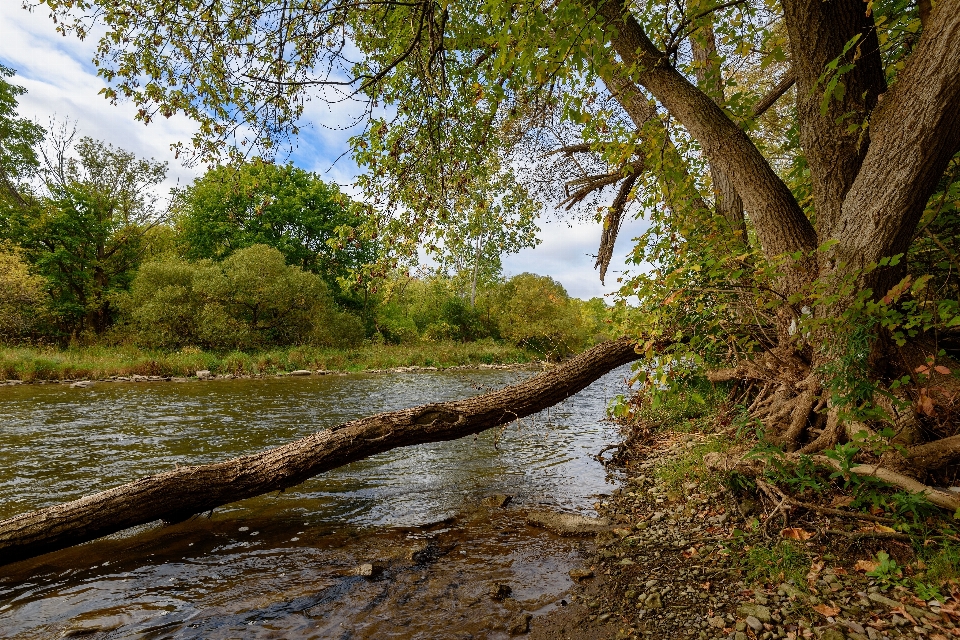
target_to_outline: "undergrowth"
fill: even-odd
[[[633,438],[647,442],[683,443],[679,454],[660,462],[653,473],[666,490],[680,493],[685,484],[695,482],[707,491],[722,489],[745,520],[724,545],[738,558],[744,580],[753,585],[790,582],[805,590],[809,573],[817,561],[861,571],[881,589],[907,589],[923,600],[939,599],[960,581],[960,530],[957,517],[929,503],[923,495],[910,493],[884,483],[875,478],[844,472],[872,453],[862,441],[843,443],[826,452],[839,463],[840,469],[821,464],[812,456],[790,455],[763,440],[763,427],[748,420],[745,408],[730,404],[728,386],[710,384],[706,379],[693,377],[677,381],[668,389],[651,389],[612,405],[610,413],[632,424]],[[724,473],[708,467],[703,460],[712,452],[743,461]]]

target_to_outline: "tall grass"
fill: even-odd
[[[0,347],[0,379],[29,381],[82,379],[132,375],[189,376],[204,368],[215,374],[249,375],[273,374],[301,369],[319,369],[354,372],[370,369],[384,369],[403,366],[433,366],[442,368],[461,365],[526,363],[538,360],[536,354],[518,347],[497,343],[491,339],[467,343],[441,342],[406,345],[382,345],[370,344],[350,349],[298,346],[278,348],[255,352],[207,352],[190,348],[177,351],[146,350],[130,346],[91,346],[62,349],[27,347]]]

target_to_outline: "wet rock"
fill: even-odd
[[[490,592],[491,597],[496,600],[502,600],[510,596],[512,592],[512,588],[508,585],[503,583],[496,582],[491,585]]]
[[[746,617],[753,616],[763,623],[767,623],[771,621],[771,613],[769,607],[757,604],[747,603],[741,605],[738,610],[740,614]]]
[[[302,370],[295,370],[289,373],[288,375],[293,376],[309,376],[313,373],[311,372],[312,371],[300,369]]]
[[[381,573],[383,569],[381,566],[373,563],[365,563],[358,566],[355,571],[356,575],[369,578],[375,577]]]
[[[610,528],[611,524],[610,520],[606,518],[595,518],[574,514],[551,511],[533,511],[527,514],[526,520],[528,524],[544,528],[565,536],[584,536],[606,531]]]
[[[78,381],[71,384],[69,388],[88,388],[93,387],[95,383],[89,380],[81,380],[83,381]]]
[[[584,580],[590,578],[594,576],[593,570],[585,568],[576,568],[569,571],[569,575],[573,580],[578,581]]]
[[[509,625],[508,632],[511,636],[521,635],[529,632],[529,624],[533,617],[531,613],[523,612]]]
[[[66,638],[86,637],[91,635],[111,632],[123,626],[125,621],[121,616],[103,618],[99,617],[94,619],[80,620],[72,621],[63,631],[61,637]]]
[[[486,496],[482,502],[485,506],[496,508],[501,508],[507,505],[512,500],[512,496],[504,494],[493,494],[495,495]]]
[[[180,383],[189,382],[189,378],[183,377],[175,377],[171,378],[172,383],[173,382]]]

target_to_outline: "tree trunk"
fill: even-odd
[[[0,564],[7,564],[105,536],[128,528],[158,520],[177,522],[228,503],[295,486],[320,473],[396,448],[456,439],[495,427],[543,410],[575,394],[612,369],[638,358],[633,341],[626,338],[601,344],[563,364],[516,385],[465,400],[419,406],[347,422],[273,449],[217,463],[193,467],[182,467],[72,501],[25,514],[0,522]]]

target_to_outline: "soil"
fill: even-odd
[[[910,544],[878,533],[876,539],[867,535],[852,542],[812,533],[827,527],[842,528],[838,521],[812,511],[793,514],[794,520],[786,522],[789,511],[767,513],[762,503],[718,484],[687,482],[680,488],[663,484],[654,472],[657,467],[688,453],[709,436],[677,433],[657,436],[621,449],[619,460],[625,467],[626,484],[597,506],[601,515],[614,521],[613,529],[598,535],[582,569],[570,575],[582,578],[576,588],[562,599],[560,606],[530,622],[529,638],[584,640],[639,638],[679,638],[749,640],[820,638],[824,640],[906,638],[937,640],[960,637],[960,592],[924,602],[907,589],[867,576],[868,561],[881,549],[903,565],[913,557]],[[764,567],[744,561],[751,542],[770,546],[790,536],[810,560],[801,572],[777,565],[785,560],[773,554]]]

